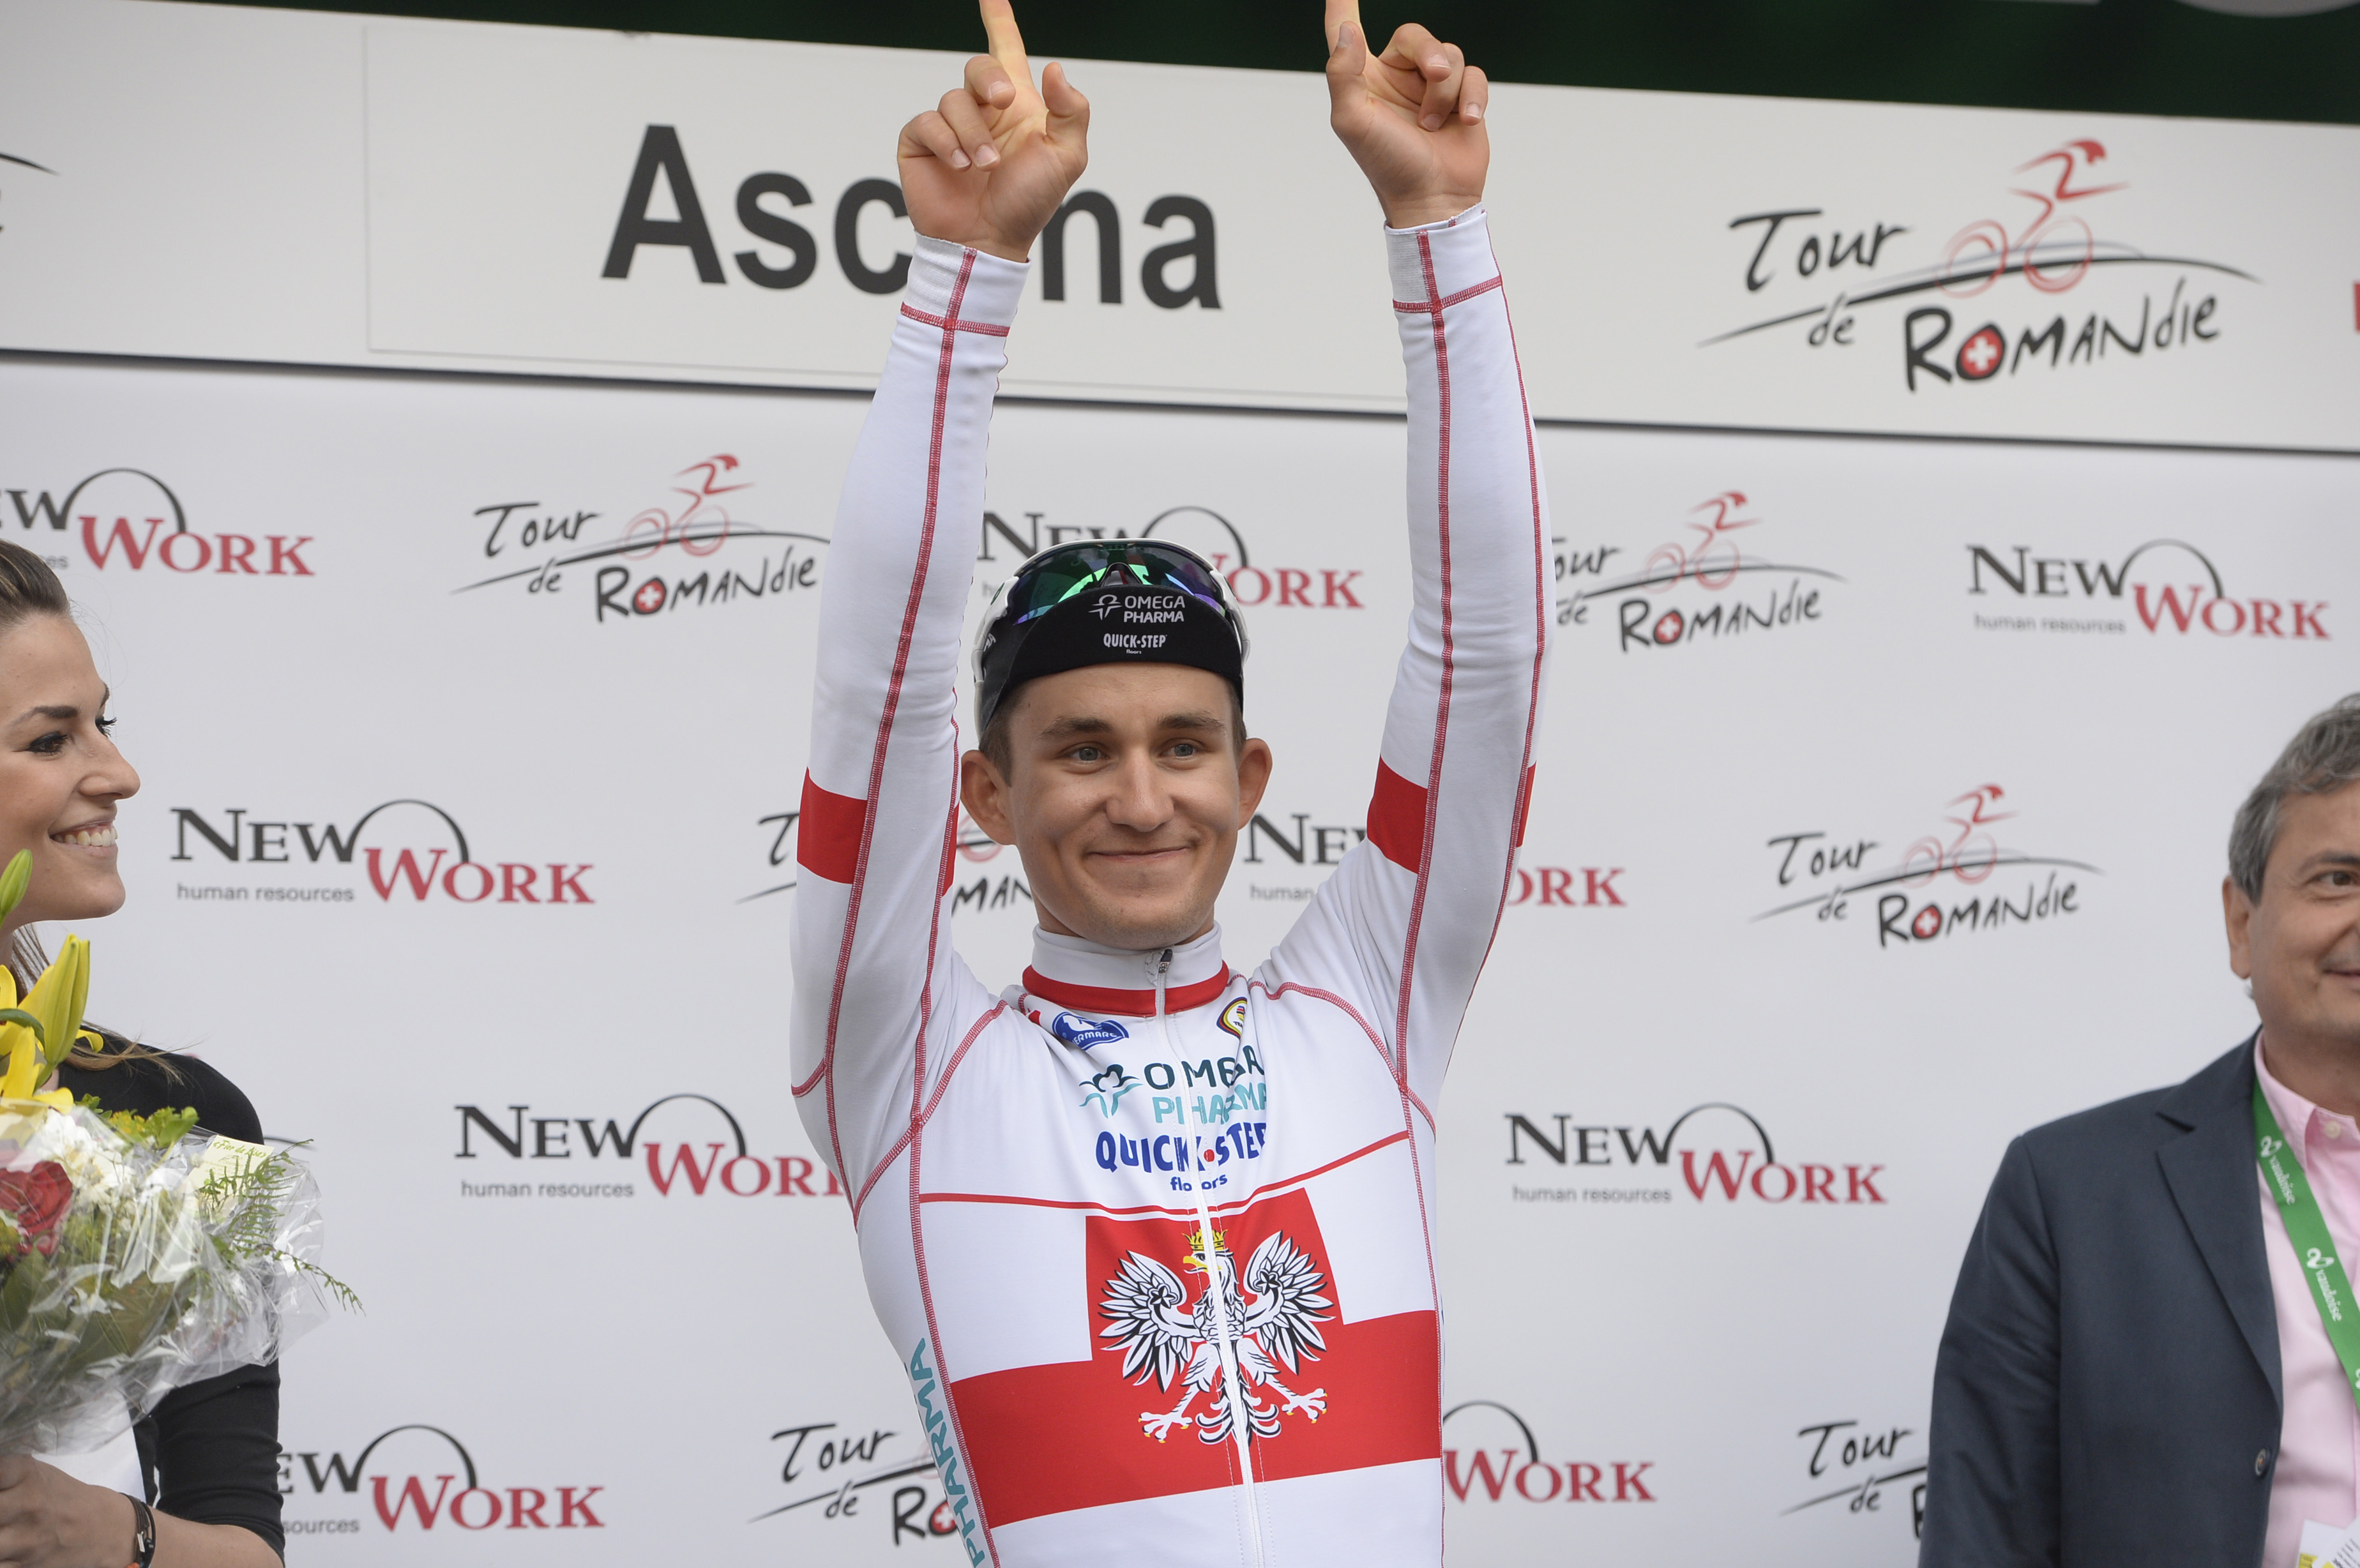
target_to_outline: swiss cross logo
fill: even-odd
[[[1095,1345],[1090,1359],[989,1372],[952,1384],[985,1515],[999,1525],[1069,1510],[1226,1486],[1236,1482],[1238,1430],[1243,1427],[1261,1479],[1281,1479],[1439,1456],[1440,1446],[1437,1316],[1427,1310],[1353,1321],[1349,1281],[1338,1279],[1309,1196],[1298,1189],[1215,1217],[1210,1238],[1193,1216],[1093,1214],[1087,1219],[1083,1277],[1070,1282],[1086,1299]]]

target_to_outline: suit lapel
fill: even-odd
[[[2224,1300],[2283,1410],[2281,1359],[2260,1214],[2260,1198],[2255,1169],[2250,1097],[2254,1080],[2250,1040],[2172,1092],[2158,1107],[2158,1114],[2186,1131],[2158,1148],[2158,1159],[2176,1203]]]

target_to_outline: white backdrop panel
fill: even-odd
[[[813,629],[837,483],[862,408],[847,396],[14,362],[0,364],[0,490],[77,499],[18,537],[64,563],[148,784],[123,813],[130,909],[96,930],[98,1017],[213,1060],[250,1092],[274,1134],[312,1138],[334,1225],[331,1262],[369,1301],[290,1358],[284,1483],[296,1550],[321,1560],[612,1563],[744,1553],[851,1565],[956,1552],[923,1532],[938,1494],[859,1281],[849,1225],[792,1115],[784,1061],[784,941]],[[2046,1116],[2185,1074],[2251,1026],[2220,950],[2215,898],[2229,812],[2295,723],[2350,685],[2352,463],[2311,457],[1549,428],[1542,435],[1562,552],[1558,660],[1524,865],[1442,1108],[1453,1557],[1463,1563],[1657,1556],[1712,1538],[1778,1563],[1908,1563],[1933,1345],[1961,1245],[2005,1139]],[[1281,763],[1223,901],[1234,960],[1258,959],[1361,824],[1383,691],[1406,613],[1397,421],[1013,405],[999,415],[976,603],[1028,542],[1150,526],[1229,558],[1253,627],[1248,714]],[[1032,917],[1014,857],[975,844],[961,865],[960,945],[994,983],[1018,970]],[[665,528],[727,515],[729,539],[694,558]]]

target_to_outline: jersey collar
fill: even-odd
[[[1054,1006],[1099,1014],[1149,1017],[1155,1011],[1154,972],[1163,950],[1136,951],[1117,949],[1035,928],[1032,963],[1022,975],[1025,993]],[[1176,947],[1166,980],[1166,1009],[1175,1014],[1207,1005],[1222,996],[1231,977],[1222,953],[1218,924],[1194,942]]]

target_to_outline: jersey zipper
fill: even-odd
[[[1187,1173],[1199,1225],[1199,1241],[1218,1340],[1217,1348],[1229,1409],[1231,1435],[1238,1454],[1251,1568],[1263,1568],[1265,1558],[1253,1467],[1251,1424],[1246,1391],[1240,1377],[1227,1297],[1213,1262],[1217,1243],[1202,1174],[1203,1131],[1206,1126],[1200,1095],[1190,1121],[1195,1129]],[[1156,1018],[1165,1052],[1175,1073],[1185,1073],[1185,1065],[1174,1043],[1166,1006],[1166,984],[1175,952],[1166,947],[1153,964]]]

